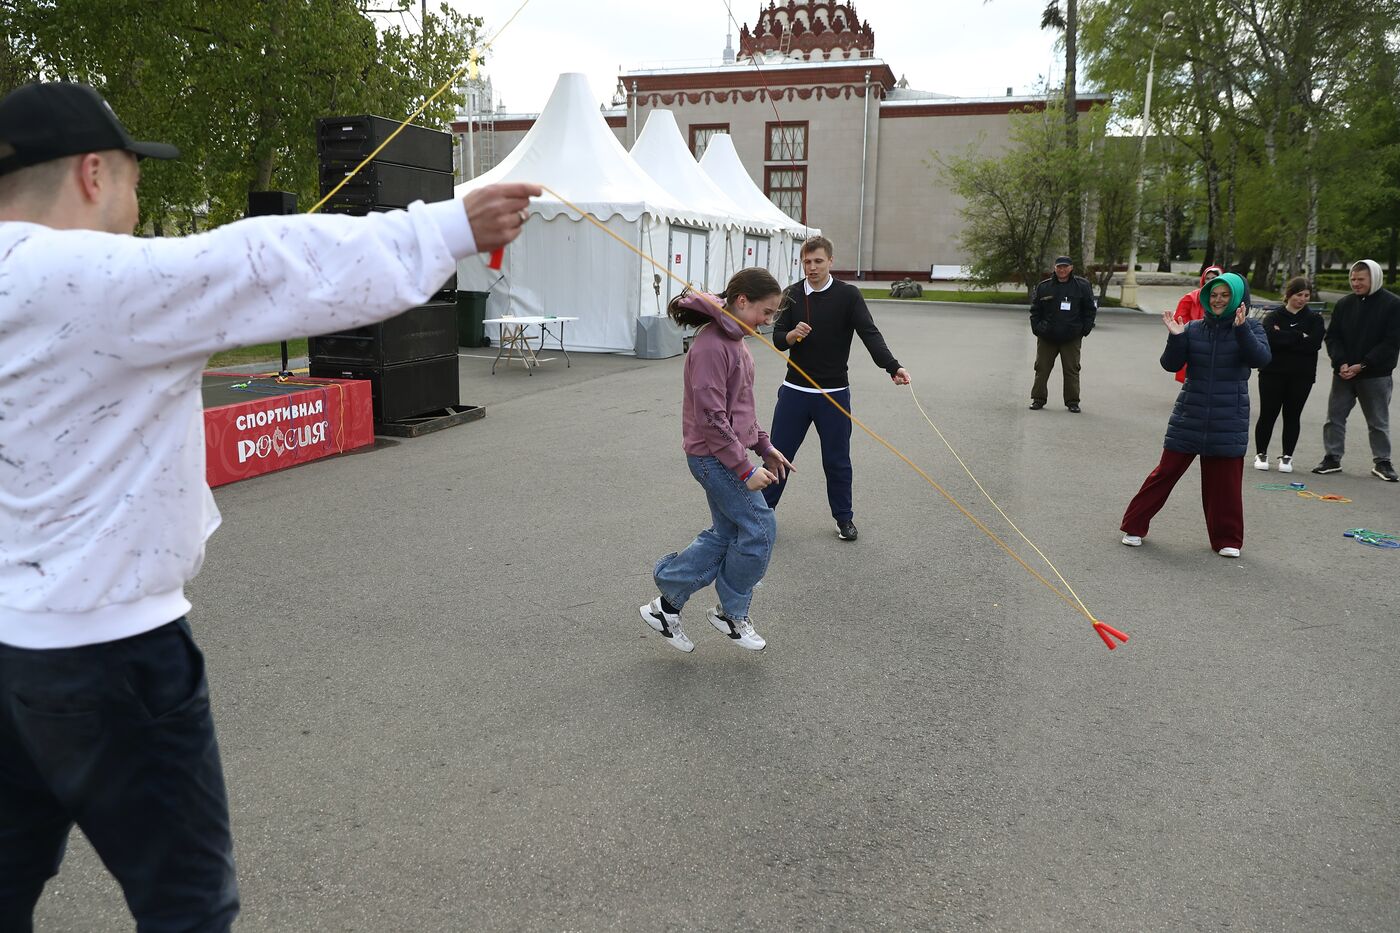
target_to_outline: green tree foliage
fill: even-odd
[[[1151,129],[1172,141],[1148,151],[1192,156],[1186,175],[1202,208],[1197,219],[1206,230],[1206,259],[1247,271],[1253,264],[1256,284],[1274,283],[1290,271],[1315,268],[1318,246],[1347,242],[1384,219],[1360,210],[1339,210],[1349,197],[1338,181],[1363,174],[1376,184],[1376,208],[1383,212],[1394,171],[1389,154],[1400,139],[1394,119],[1395,72],[1400,4],[1397,0],[1199,0],[1187,5],[1165,0],[1084,0],[1082,41],[1090,79],[1112,93],[1123,123],[1131,128],[1142,114],[1144,83],[1142,65],[1159,34]],[[1179,166],[1147,165],[1147,175],[1171,178]],[[1171,214],[1170,196],[1184,193],[1169,185],[1157,210]],[[1164,12],[1175,13],[1177,29],[1158,33]]]
[[[1061,109],[1054,107],[1013,115],[1012,144],[1002,156],[986,159],[974,143],[963,155],[940,161],[945,184],[965,202],[960,212],[965,224],[958,242],[972,259],[968,270],[974,284],[989,286],[1005,281],[1020,281],[1030,292],[1050,267],[1054,245],[1063,238],[1066,212],[1081,183],[1081,166],[1075,152],[1067,146]]]
[[[31,79],[82,81],[100,90],[136,137],[172,142],[182,150],[180,161],[147,165],[141,190],[142,216],[160,233],[170,224],[188,230],[200,213],[216,224],[241,217],[249,190],[292,190],[307,208],[320,196],[313,123],[318,117],[365,112],[403,120],[465,62],[482,21],[461,15],[445,3],[428,16],[421,33],[408,35],[400,25],[381,29],[351,0],[0,0],[0,21],[5,38],[0,46],[0,93]],[[414,122],[443,129],[462,98],[448,90]]]
[[[1135,140],[1116,137],[1101,140],[1097,147],[1093,183],[1097,205],[1097,231],[1095,239],[1096,262],[1085,270],[1093,276],[1100,298],[1105,296],[1115,268],[1126,261],[1129,251],[1136,193],[1136,172],[1138,161]]]

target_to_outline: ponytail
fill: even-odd
[[[778,282],[766,269],[752,267],[739,270],[730,279],[724,291],[712,297],[727,309],[732,301],[741,295],[752,302],[781,293],[782,289]],[[715,315],[706,296],[687,287],[680,295],[670,301],[667,306],[667,314],[681,326],[700,327],[714,319]]]

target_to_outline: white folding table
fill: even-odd
[[[547,337],[554,336],[557,341],[557,348],[565,357],[567,366],[571,366],[564,340],[564,324],[580,319],[574,316],[505,316],[500,318],[484,319],[483,324],[494,324],[498,326],[498,351],[491,370],[493,376],[497,365],[504,356],[508,366],[511,359],[519,359],[524,365],[528,374],[533,375],[533,369],[540,364],[539,353],[544,350]],[[532,333],[531,328],[539,328],[538,334]],[[536,339],[539,345],[532,344]]]

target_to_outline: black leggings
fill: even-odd
[[[1255,430],[1256,452],[1267,453],[1275,422],[1281,410],[1283,417],[1282,452],[1284,456],[1292,456],[1300,433],[1300,417],[1313,385],[1312,375],[1267,374],[1262,372],[1259,376],[1260,412]]]

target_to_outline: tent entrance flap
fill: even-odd
[[[752,267],[769,268],[770,238],[766,236],[746,235],[744,239],[744,267]]]
[[[708,253],[707,248],[708,232],[703,229],[672,224],[669,230],[669,254],[671,271],[674,275],[703,289],[708,285]],[[675,280],[668,277],[668,301],[680,294],[684,286]]]

